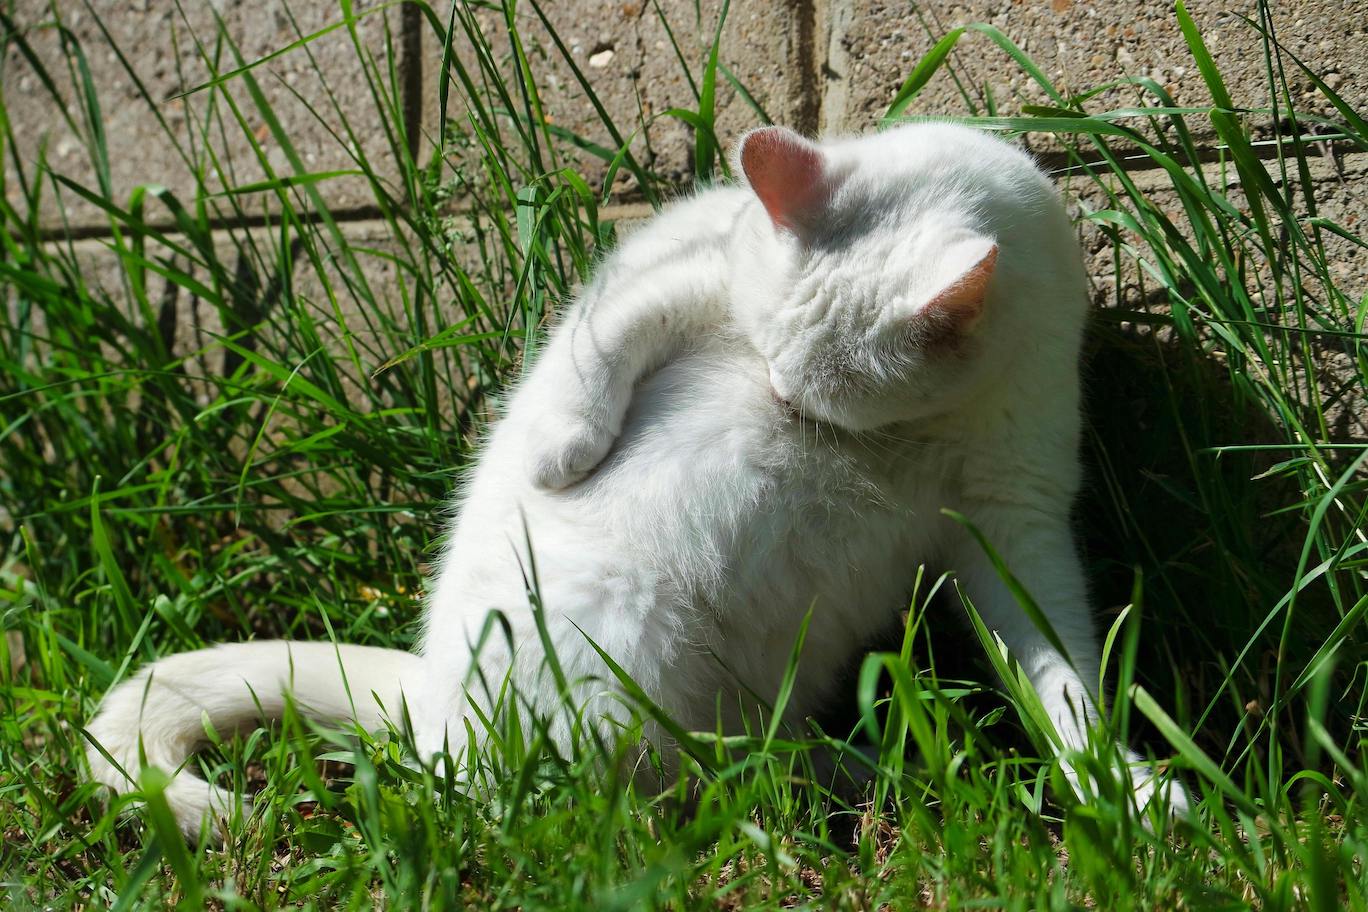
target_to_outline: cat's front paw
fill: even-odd
[[[1180,817],[1186,817],[1191,811],[1193,803],[1191,795],[1181,781],[1130,751],[1124,753],[1124,765],[1113,768],[1113,775],[1121,778],[1112,787],[1120,786],[1123,792],[1129,792],[1134,812],[1145,829],[1151,829],[1155,820],[1151,812],[1151,805],[1158,815],[1161,830]],[[1079,770],[1073,763],[1066,760],[1064,764],[1065,776],[1075,796],[1084,803],[1090,802],[1099,791],[1099,784],[1091,774]]]
[[[572,421],[563,419],[559,421],[536,426],[530,430],[527,449],[529,469],[534,484],[546,490],[562,490],[584,479],[601,463],[611,449],[617,435],[609,428],[587,419]]]
[[[1147,828],[1150,824],[1149,808],[1152,804],[1156,805],[1168,821],[1189,815],[1192,808],[1192,798],[1185,786],[1175,777],[1162,772],[1147,762],[1142,761],[1131,765],[1130,772],[1134,788],[1135,806]]]

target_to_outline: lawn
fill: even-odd
[[[604,124],[617,147],[592,145],[541,116],[539,64],[497,8],[411,6],[445,54],[435,81],[443,129],[415,137],[398,101],[403,76],[362,39],[347,2],[332,17],[365,64],[365,92],[387,129],[359,142],[345,103],[313,111],[352,152],[345,173],[311,171],[247,60],[224,33],[195,36],[214,79],[194,87],[189,125],[146,140],[170,145],[200,180],[188,196],[152,184],[115,196],[100,94],[78,43],[68,43],[69,72],[44,71],[31,31],[0,15],[0,44],[46,89],[68,79],[81,90],[67,114],[95,178],[81,183],[27,159],[0,82],[0,152],[15,163],[0,220],[0,578],[0,886],[8,908],[663,908],[1368,909],[1368,759],[1363,750],[1368,667],[1368,303],[1362,222],[1324,210],[1315,190],[1368,150],[1368,121],[1316,76],[1329,61],[1297,60],[1276,42],[1277,19],[1263,4],[1247,27],[1261,32],[1268,94],[1259,108],[1235,108],[1215,61],[1180,3],[1174,14],[1216,108],[1181,108],[1149,78],[1064,92],[1005,36],[986,26],[948,33],[909,73],[886,115],[896,121],[930,80],[951,79],[957,41],[1012,59],[1048,103],[1030,106],[965,91],[968,120],[1055,149],[1045,160],[1073,201],[1098,287],[1085,365],[1088,487],[1077,512],[1109,661],[1109,731],[1177,771],[1199,807],[1169,828],[1138,818],[1105,768],[1105,744],[1076,760],[1100,773],[1088,802],[1073,797],[1012,669],[989,633],[975,633],[949,582],[928,574],[910,600],[904,634],[850,669],[849,700],[803,732],[760,731],[725,743],[702,732],[679,780],[661,795],[623,777],[610,757],[631,744],[585,744],[566,756],[546,744],[543,719],[525,718],[471,762],[482,785],[473,797],[410,758],[403,733],[323,730],[300,718],[228,737],[198,755],[200,772],[255,798],[220,848],[184,845],[151,772],[138,810],[84,781],[82,728],[108,686],[160,655],[248,637],[328,638],[408,649],[416,640],[424,575],[438,548],[445,501],[522,358],[616,234],[620,199],[658,203],[677,191],[642,158],[636,123]],[[693,128],[696,180],[725,177],[725,151],[713,133],[715,87],[732,77],[715,51],[722,24],[700,53],[682,22],[674,30],[697,105],[665,113]],[[878,770],[856,786],[816,773],[828,749],[872,743]],[[340,179],[364,188],[367,232],[329,212],[326,189]],[[227,137],[258,157],[262,178],[243,182],[218,154]],[[100,212],[108,231],[79,241],[59,227],[75,205]],[[318,68],[312,32],[282,50]],[[571,148],[599,159],[591,179]]]

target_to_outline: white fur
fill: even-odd
[[[263,718],[280,718],[288,691],[299,710],[315,718],[336,721],[355,720],[370,730],[403,722],[402,693],[409,690],[421,664],[417,656],[395,650],[324,642],[267,641],[221,645],[163,658],[109,691],[86,731],[104,752],[90,746],[87,755],[93,777],[121,792],[131,789],[143,764],[174,773],[206,738],[205,721],[224,737]],[[182,773],[171,780],[164,795],[186,835],[196,838],[207,813],[217,819],[228,815],[233,805],[229,793],[194,776]]]
[[[834,190],[802,231],[779,228],[745,185],[706,190],[663,211],[606,259],[575,310],[554,332],[497,424],[465,486],[428,602],[420,658],[342,655],[348,676],[362,673],[393,715],[401,676],[420,751],[463,748],[471,700],[488,703],[472,672],[471,647],[499,611],[512,626],[513,655],[496,626],[478,662],[495,687],[509,670],[522,695],[549,714],[557,703],[526,592],[534,568],[551,640],[579,701],[613,690],[611,676],[584,637],[589,636],[686,728],[713,728],[719,704],[728,730],[777,690],[801,619],[811,608],[812,621],[788,715],[798,720],[828,700],[836,672],[904,607],[916,569],[924,563],[956,570],[963,590],[1020,661],[1069,747],[1082,746],[1095,709],[1099,654],[1068,514],[1080,481],[1078,352],[1086,300],[1084,275],[1074,235],[1055,191],[1027,156],[994,138],[962,128],[928,123],[820,146]],[[112,691],[90,731],[126,769],[137,770],[137,732],[149,743],[148,762],[174,769],[200,738],[202,711],[220,729],[257,715],[243,688],[204,682],[243,677],[273,715],[286,679],[279,645],[262,642],[170,657]],[[929,306],[996,244],[998,256],[980,318],[945,340],[918,333]],[[1039,603],[1074,661],[1071,668],[1023,614],[976,543],[940,509],[963,512],[982,530]],[[336,658],[300,654],[296,643],[294,692],[329,718],[352,718],[350,707],[327,695],[338,685]],[[205,809],[222,805],[182,774],[169,797],[185,829],[197,832]],[[122,789],[124,779],[97,760],[97,778]],[[616,702],[598,697],[594,713],[612,717]]]

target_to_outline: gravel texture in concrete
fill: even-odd
[[[243,117],[240,123],[223,94],[206,91],[187,97],[174,97],[240,65],[228,43],[219,41],[218,18],[245,63],[256,61],[343,19],[335,3],[290,3],[285,0],[187,0],[179,6],[167,0],[136,0],[128,4],[95,3],[99,21],[80,3],[58,3],[61,25],[82,50],[95,89],[114,200],[125,200],[136,185],[165,185],[183,201],[193,197],[197,179],[193,162],[204,162],[206,186],[210,193],[264,179],[268,168],[279,177],[296,171],[240,77],[223,85]],[[346,29],[339,29],[263,64],[251,72],[307,172],[323,172],[355,168],[342,115],[354,131],[356,142],[382,176],[397,173],[358,54]],[[85,186],[99,189],[97,170],[87,150],[90,131],[79,80],[72,77],[78,60],[65,46],[46,0],[16,0],[11,11],[15,24],[52,79],[62,100],[55,100],[15,42],[2,61],[8,117],[15,126],[18,155],[28,180],[33,181],[39,149],[45,144],[48,167]],[[382,69],[386,66],[386,23],[394,31],[392,44],[400,68],[410,66],[399,30],[401,14],[393,9],[363,16],[356,26],[362,44]],[[343,211],[368,205],[373,198],[364,180],[341,177],[317,186],[332,208]],[[107,225],[105,215],[67,191],[67,217],[75,227]],[[6,201],[23,209],[14,162],[5,155]],[[276,207],[269,193],[242,200],[245,208],[259,213]],[[376,0],[355,3],[358,14],[380,6]],[[44,217],[56,225],[57,207],[44,206]],[[204,150],[206,134],[218,166]],[[76,126],[73,130],[62,115],[63,107]]]
[[[674,108],[697,112],[708,48],[713,38],[722,4],[716,0],[704,0],[696,17],[693,2],[652,3],[648,0],[604,3],[597,0],[564,0],[541,4],[551,28],[540,19],[529,2],[519,5],[516,23],[537,82],[543,109],[552,124],[601,148],[616,151],[618,146],[574,72],[578,68],[641,165],[673,181],[686,182],[694,171],[694,132],[684,119],[667,113]],[[806,0],[739,0],[730,4],[718,60],[752,96],[754,107],[719,70],[715,91],[716,135],[726,149],[742,131],[763,122],[756,106],[774,121],[815,133],[819,86],[811,31],[815,20]],[[505,74],[513,71],[503,14],[487,9],[476,14]],[[441,47],[425,35],[425,123],[435,122]],[[608,162],[563,140],[559,147],[591,181],[600,185],[608,170]],[[625,169],[616,174],[615,191],[630,191],[631,179]],[[468,39],[455,46],[465,59],[472,59]]]
[[[1067,93],[1083,91],[1123,77],[1146,76],[1163,86],[1180,106],[1204,106],[1213,103],[1181,34],[1171,1],[1147,0],[1122,5],[1099,0],[1033,0],[909,3],[884,0],[829,0],[824,33],[827,48],[826,95],[821,118],[826,128],[861,132],[876,124],[915,65],[938,40],[956,27],[979,22],[990,24],[1012,39],[1059,89]],[[1278,42],[1309,65],[1335,90],[1361,109],[1368,100],[1368,0],[1285,0],[1272,4]],[[960,41],[944,69],[930,82],[906,113],[928,115],[986,112],[990,97],[999,114],[1018,114],[1022,104],[1045,104],[1049,99],[1042,89],[986,35],[969,32]],[[1257,20],[1257,4],[1193,0],[1188,5],[1237,106],[1266,107],[1269,103],[1263,39],[1240,15]],[[1296,104],[1316,114],[1330,110],[1289,57],[1283,61]],[[1087,103],[1090,110],[1103,111],[1145,100],[1136,89],[1116,89]]]

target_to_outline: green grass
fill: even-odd
[[[1297,114],[1288,85],[1308,81],[1262,10],[1268,93],[1260,108],[1236,110],[1199,35],[1178,9],[1195,67],[1220,108],[1181,109],[1152,81],[1132,80],[1125,110],[1088,92],[1063,95],[1004,36],[979,28],[1040,83],[1052,106],[1010,111],[965,89],[968,109],[993,128],[1058,138],[1060,182],[1081,201],[1080,227],[1112,253],[1119,306],[1097,313],[1086,369],[1090,406],[1089,491],[1079,508],[1098,605],[1110,630],[1111,730],[1180,770],[1201,808],[1166,834],[1142,827],[1106,775],[1087,805],[1071,798],[1015,677],[986,634],[979,649],[948,582],[923,579],[902,640],[853,669],[850,705],[809,734],[764,730],[726,744],[697,733],[680,780],[656,795],[620,778],[612,761],[632,740],[558,754],[542,740],[543,719],[506,718],[504,741],[470,761],[485,784],[477,801],[405,761],[402,736],[320,732],[298,718],[221,743],[198,758],[206,773],[257,798],[221,850],[183,849],[150,775],[142,813],[83,782],[81,727],[109,685],[157,656],[221,640],[288,635],[410,647],[445,498],[524,349],[616,235],[606,193],[575,170],[575,148],[630,176],[636,196],[657,202],[674,192],[650,171],[635,124],[603,124],[614,148],[574,136],[543,118],[538,63],[517,31],[481,30],[492,11],[459,5],[452,15],[415,5],[429,39],[449,49],[438,83],[443,129],[407,135],[400,78],[370,42],[354,40],[387,143],[383,162],[353,153],[382,231],[367,236],[329,214],[327,184],[342,175],[309,173],[252,69],[225,33],[175,35],[218,75],[196,90],[187,131],[159,134],[199,182],[184,199],[148,185],[124,199],[113,195],[100,95],[73,40],[67,71],[24,62],[44,85],[76,86],[70,118],[95,178],[76,181],[32,162],[31,126],[10,119],[14,86],[0,84],[0,153],[15,163],[0,234],[0,598],[6,635],[0,663],[0,884],[7,907],[766,908],[1159,908],[1366,909],[1368,769],[1363,749],[1365,677],[1368,299],[1335,268],[1365,241],[1318,210],[1310,178],[1321,145],[1368,152],[1368,122],[1318,81],[1331,118]],[[712,128],[718,78],[732,79],[715,50],[718,22],[671,21],[697,105],[666,113],[696,128],[695,171],[703,178],[725,165]],[[858,789],[813,772],[857,727],[878,746],[877,772]],[[889,115],[954,64],[954,33],[913,70]],[[47,230],[74,204],[96,206],[108,230],[79,243]],[[243,186],[221,154],[228,135],[257,155],[266,178]],[[358,111],[324,103],[314,114],[344,142],[359,128]],[[5,16],[0,41],[18,56],[51,30],[21,29]],[[264,124],[289,166],[276,169],[249,124]],[[305,34],[283,51],[318,66]],[[1197,136],[1219,152],[1203,165]],[[1104,743],[1083,764],[1107,761]]]

